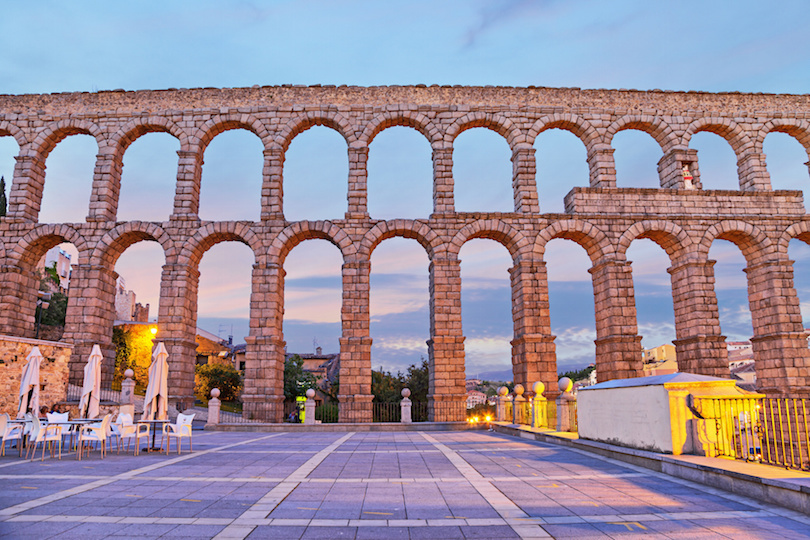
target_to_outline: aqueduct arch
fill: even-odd
[[[464,337],[461,332],[459,248],[470,237],[497,239],[510,250],[514,327],[512,351],[515,381],[528,384],[540,379],[551,390],[556,378],[556,352],[548,315],[548,287],[543,254],[548,240],[567,237],[585,247],[591,259],[597,321],[596,361],[601,380],[637,376],[641,369],[632,276],[624,253],[634,238],[652,238],[669,253],[677,333],[676,345],[680,370],[713,375],[722,373],[727,357],[714,297],[714,273],[707,251],[715,237],[735,241],[745,252],[755,334],[753,338],[760,390],[773,394],[807,394],[810,386],[810,360],[785,242],[810,230],[800,191],[771,191],[761,144],[769,131],[787,131],[809,147],[810,96],[531,88],[432,87],[278,87],[234,88],[12,96],[0,96],[0,135],[13,136],[19,145],[7,216],[0,220],[2,270],[0,274],[0,333],[29,337],[34,325],[29,261],[43,239],[63,238],[75,242],[81,253],[71,289],[74,359],[80,363],[96,342],[110,355],[112,310],[106,305],[116,252],[136,239],[156,239],[167,256],[162,276],[159,321],[162,339],[170,345],[178,375],[171,380],[172,400],[186,402],[193,398],[194,320],[198,275],[195,262],[210,244],[226,239],[248,243],[255,255],[244,399],[246,415],[273,421],[281,420],[283,342],[283,261],[290,248],[306,238],[326,238],[343,253],[343,296],[341,421],[371,420],[369,321],[368,317],[370,254],[380,240],[394,235],[418,239],[430,257],[430,326],[431,400],[460,405],[464,399]],[[426,220],[372,220],[367,212],[366,167],[370,141],[384,128],[396,125],[413,126],[429,140],[433,151],[433,213]],[[284,155],[293,137],[315,124],[335,128],[347,141],[349,166],[346,216],[338,220],[289,222],[282,213]],[[259,222],[201,222],[197,213],[202,152],[214,134],[233,128],[248,129],[261,138],[265,151]],[[173,214],[164,223],[116,222],[123,152],[134,139],[149,131],[167,131],[180,141]],[[515,211],[495,214],[455,212],[452,155],[456,135],[470,127],[487,127],[503,135],[511,147]],[[86,223],[37,224],[47,154],[62,137],[79,132],[93,135],[99,147]],[[570,130],[586,144],[590,183],[568,193],[565,215],[542,214],[538,208],[533,141],[542,130],[554,127]],[[611,141],[621,129],[641,129],[653,135],[664,153],[659,163],[660,189],[617,188]],[[740,191],[700,190],[696,152],[688,148],[692,134],[709,130],[726,138],[737,153]],[[461,408],[433,407],[435,420],[459,419]],[[693,187],[684,181],[683,167],[695,170]]]

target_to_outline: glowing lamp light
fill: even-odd
[[[152,326],[150,329],[151,334],[154,336],[156,335],[158,330],[156,326]]]

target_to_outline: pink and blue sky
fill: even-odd
[[[46,1],[4,3],[0,29],[0,92],[9,94],[291,84],[379,85],[442,84],[802,93],[810,92],[810,52],[805,43],[810,4],[804,1],[683,2],[522,0],[482,1],[193,1],[166,2]],[[428,354],[428,257],[413,240],[393,239],[383,242],[372,257],[371,306],[374,367],[397,371]],[[507,250],[492,241],[475,240],[462,249],[462,309],[468,374],[509,369],[512,330]],[[337,249],[323,241],[308,241],[293,250],[287,261],[285,336],[290,352],[312,352],[315,339],[326,352],[337,352],[340,332],[340,258]],[[410,128],[390,128],[372,142],[369,158],[369,209],[372,217],[426,217],[431,211],[431,157],[427,141]],[[295,138],[285,159],[285,213],[290,220],[340,218],[346,210],[346,144],[336,132],[318,126]],[[552,317],[560,368],[582,367],[593,360],[595,331],[588,259],[582,249],[569,241],[554,240],[547,251]],[[200,210],[202,219],[258,219],[262,146],[252,133],[232,131],[216,137],[205,154]],[[201,262],[199,326],[241,342],[246,333],[252,253],[239,243],[212,247]],[[119,219],[165,220],[171,211],[179,143],[166,134],[150,134],[133,143],[125,156]],[[456,209],[497,211],[511,209],[511,165],[505,140],[482,128],[463,133],[455,143]],[[48,159],[41,222],[83,221],[87,211],[96,144],[87,136],[73,136],[60,143]],[[667,258],[659,247],[641,239],[631,247],[640,333],[646,347],[658,346],[675,338]],[[551,129],[536,141],[540,211],[561,212],[563,196],[573,187],[589,184],[583,144],[570,133]],[[742,256],[734,245],[719,240],[713,247],[722,330],[731,340],[746,339],[752,334]],[[656,187],[660,147],[645,133],[623,130],[614,140],[619,187]],[[156,315],[162,254],[156,244],[139,243],[119,259],[116,269]],[[808,184],[807,152],[786,134],[773,133],[764,142],[774,188],[803,190]],[[737,189],[736,159],[728,144],[717,136],[701,132],[690,145],[699,151],[701,178],[706,189]],[[790,249],[805,320],[810,320],[810,249],[795,240]],[[0,138],[0,172],[10,184],[17,147],[10,136]]]

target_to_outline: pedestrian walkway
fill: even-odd
[[[575,449],[483,431],[458,432],[294,433],[194,432],[194,453],[170,454],[117,455],[114,451],[101,461],[97,452],[79,462],[70,454],[61,460],[25,461],[12,454],[0,460],[0,536],[12,538],[81,538],[152,537],[315,539],[331,538],[390,539],[625,538],[638,535],[685,539],[720,538],[810,538],[810,517]]]

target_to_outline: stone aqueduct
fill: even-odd
[[[37,284],[31,270],[47,249],[62,242],[73,242],[79,253],[71,284],[65,340],[75,344],[70,377],[76,380],[92,344],[101,343],[106,358],[105,377],[110,378],[113,355],[111,335],[116,260],[132,243],[156,240],[164,250],[159,313],[160,333],[170,352],[170,398],[182,405],[192,400],[198,264],[205,251],[220,241],[241,241],[254,251],[244,402],[246,416],[280,422],[282,411],[284,259],[293,246],[312,238],[326,239],[341,249],[343,287],[340,386],[340,421],[371,420],[369,308],[370,254],[382,240],[395,236],[417,239],[430,257],[430,395],[435,420],[458,419],[459,409],[438,404],[465,400],[464,338],[461,325],[459,248],[471,238],[489,238],[504,244],[514,260],[511,276],[514,331],[512,354],[515,381],[526,384],[540,379],[550,389],[556,378],[555,343],[551,334],[544,249],[551,239],[567,238],[583,246],[591,259],[596,318],[596,362],[601,380],[638,376],[642,371],[632,276],[625,249],[637,238],[651,238],[668,253],[675,313],[677,355],[680,371],[728,376],[727,355],[719,324],[710,247],[715,238],[733,241],[745,254],[758,384],[768,394],[808,394],[810,362],[787,246],[794,237],[810,243],[810,221],[805,214],[801,191],[772,191],[762,149],[765,136],[774,131],[789,133],[810,152],[810,95],[713,94],[689,92],[469,87],[268,87],[0,96],[0,135],[14,137],[19,145],[7,216],[1,220],[0,334],[33,336]],[[430,142],[433,154],[433,214],[417,220],[376,220],[366,212],[366,167],[369,145],[379,132],[391,126],[411,126]],[[284,153],[295,136],[315,125],[329,126],[345,138],[348,148],[348,211],[343,220],[287,222],[282,212]],[[256,222],[201,222],[198,210],[203,153],[214,136],[228,129],[249,129],[264,142],[264,162],[260,220]],[[466,128],[487,127],[504,137],[512,150],[514,211],[506,213],[456,213],[452,169],[454,139]],[[124,154],[131,143],[148,132],[168,132],[180,141],[173,214],[166,222],[115,221]],[[48,155],[63,138],[79,133],[92,135],[99,145],[89,210],[85,223],[37,223]],[[573,132],[586,147],[591,185],[574,188],[565,198],[565,214],[544,214],[538,204],[533,143],[538,134],[553,127]],[[611,140],[619,130],[645,130],[661,145],[660,189],[617,188]],[[691,136],[705,130],[727,139],[737,156],[740,191],[702,190],[696,151],[689,146]],[[685,184],[683,167],[690,169],[695,185]]]

